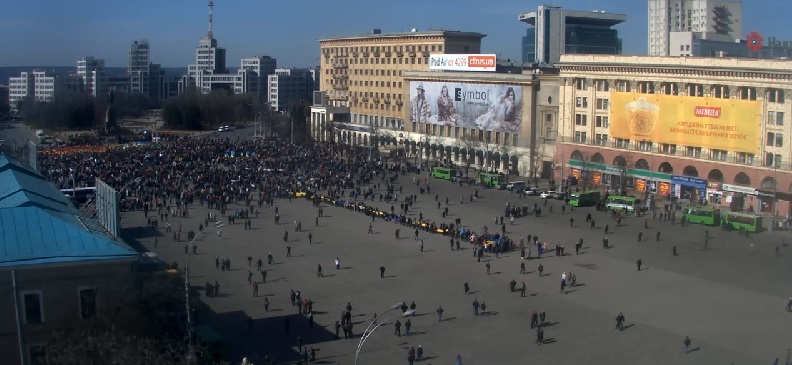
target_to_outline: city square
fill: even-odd
[[[580,254],[568,253],[562,258],[549,253],[526,260],[527,274],[519,274],[520,250],[499,255],[489,253],[478,263],[469,243],[462,243],[462,251],[451,250],[447,236],[422,231],[423,253],[409,228],[378,219],[373,224],[373,234],[366,233],[370,218],[358,212],[322,204],[324,215],[315,226],[318,209],[302,198],[275,200],[281,224],[274,224],[274,207],[264,206],[248,231],[240,224],[224,224],[221,237],[210,231],[196,239],[197,253],[191,257],[192,286],[201,294],[198,317],[224,335],[231,362],[247,357],[255,363],[268,354],[279,361],[297,361],[297,336],[325,363],[352,364],[360,336],[376,312],[381,321],[400,311],[388,311],[395,302],[417,304],[411,335],[396,336],[389,322],[373,333],[361,351],[359,362],[401,363],[407,360],[407,347],[423,345],[426,363],[452,363],[459,354],[467,364],[504,364],[527,360],[568,364],[582,362],[624,364],[640,362],[649,364],[720,363],[749,364],[770,363],[777,357],[783,359],[789,346],[791,316],[785,310],[789,289],[783,278],[790,274],[788,232],[765,232],[747,237],[711,227],[673,225],[646,217],[627,217],[620,228],[607,214],[586,207],[561,214],[562,201],[550,200],[554,213],[517,218],[512,226],[506,219],[506,234],[517,242],[527,234],[539,236],[539,241],[572,247],[579,238],[585,240]],[[502,215],[506,202],[519,206],[544,203],[533,196],[523,199],[508,192],[465,186],[429,178],[431,193],[421,194],[410,215],[422,214],[429,220],[444,221],[433,197],[449,198],[449,219],[461,218],[462,225],[479,232],[485,224],[495,231],[494,217]],[[166,233],[160,233],[156,249],[151,235],[135,238],[136,227],[147,223],[141,211],[125,212],[121,223],[134,239],[167,261],[184,265],[184,242],[175,242]],[[355,340],[335,339],[334,323],[348,302],[352,306]],[[315,326],[310,330],[308,321],[288,299],[292,289],[314,302]],[[172,218],[187,230],[196,230],[208,215],[206,207],[190,206],[190,218]],[[530,313],[546,311],[545,345],[535,345],[535,330],[530,328]],[[558,284],[563,272],[577,275],[577,285],[561,294]],[[399,177],[403,195],[419,194],[410,174]],[[220,283],[220,296],[205,298],[202,282]],[[527,296],[508,290],[511,279],[527,284]],[[231,271],[222,271],[214,267],[215,258],[231,260]],[[472,301],[487,303],[487,313],[474,317]],[[262,257],[268,276],[264,284],[254,265]],[[627,317],[624,333],[614,328],[619,311]],[[259,284],[258,298],[247,281],[248,270]],[[609,224],[609,250],[601,247],[605,224]],[[594,230],[584,221],[586,212],[591,212],[598,225]],[[690,336],[692,352],[684,354],[683,338]],[[389,204],[377,201],[365,203],[387,211]],[[709,249],[703,250],[705,230],[709,230]],[[473,189],[479,189],[480,198],[469,202]],[[294,221],[303,222],[302,232],[294,232]],[[437,322],[436,309],[443,307],[443,321]],[[253,319],[252,329],[246,329],[247,315]],[[322,265],[324,277],[317,277],[317,265]],[[269,252],[274,256],[274,264],[266,265]],[[472,291],[466,295],[462,284],[469,283]],[[537,265],[544,265],[544,275],[539,277]],[[291,324],[288,334],[284,328],[286,316]],[[386,267],[384,280],[379,274],[379,266]],[[490,276],[484,267],[487,261],[493,268]],[[264,297],[272,304],[265,314]],[[286,246],[291,246],[292,257],[286,257]],[[642,270],[636,270],[637,259],[642,259]],[[678,256],[672,256],[672,246],[678,246]],[[637,242],[638,232],[643,232],[643,242]],[[400,239],[395,238],[395,230],[402,229]],[[333,266],[337,256],[342,270]],[[280,238],[288,230],[288,243]],[[247,257],[252,257],[253,266],[248,268]],[[780,246],[780,258],[773,254]]]

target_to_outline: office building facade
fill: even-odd
[[[639,194],[651,193],[659,199],[676,198],[727,206],[734,210],[787,214],[792,200],[792,145],[788,142],[792,131],[792,62],[787,60],[576,55],[564,55],[560,63],[560,125],[556,148],[556,161],[564,161],[566,166],[559,169],[556,177],[574,176],[592,185],[631,190]]]
[[[566,10],[556,6],[540,5],[537,11],[529,12],[518,15],[518,20],[530,25],[522,39],[522,61],[526,64],[536,63],[543,64],[552,64],[557,63],[561,54],[621,54],[622,48],[621,41],[616,30],[611,27],[626,21],[626,15],[609,13],[602,11],[580,11]]]
[[[741,1],[727,0],[648,0],[648,54],[652,56],[672,56],[671,37],[672,32],[688,32],[711,33],[727,37],[732,40],[744,38],[742,27],[743,19]]]
[[[314,91],[313,78],[313,73],[311,69],[286,68],[277,68],[272,75],[268,75],[268,83],[267,98],[271,108],[275,111],[288,111],[289,106],[295,103],[303,102],[310,103]]]

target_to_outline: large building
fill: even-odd
[[[522,61],[526,64],[536,63],[545,64],[552,64],[557,63],[561,54],[621,54],[622,48],[622,43],[617,31],[611,27],[626,21],[626,15],[609,13],[602,11],[580,11],[566,10],[556,6],[540,5],[538,10],[518,15],[518,19],[531,26],[522,39]]]
[[[313,73],[311,69],[283,68],[274,69],[274,74],[269,75],[267,83],[269,87],[267,91],[267,99],[273,111],[287,111],[289,106],[293,103],[301,102],[310,102],[314,91]]]
[[[141,258],[137,252],[102,228],[96,219],[82,215],[59,190],[26,164],[0,153],[0,228],[0,289],[6,295],[0,296],[0,351],[6,364],[47,364],[45,346],[54,333],[70,329],[96,317],[111,318],[121,304],[129,305],[134,281],[133,264]]]
[[[241,59],[240,70],[246,70],[253,73],[244,75],[249,76],[249,80],[240,80],[238,86],[235,90],[235,94],[243,94],[254,95],[260,99],[265,99],[268,93],[267,82],[267,77],[275,72],[277,65],[276,59],[269,56],[260,55]]]
[[[128,55],[128,61],[127,74],[129,77],[129,92],[142,94],[153,100],[161,100],[165,98],[164,83],[165,73],[160,64],[151,64],[150,46],[148,40],[136,40],[132,42]]]
[[[407,71],[425,71],[429,69],[428,60],[431,53],[455,54],[460,53],[480,53],[481,41],[485,34],[445,30],[427,31],[413,31],[406,33],[383,34],[378,28],[370,34],[320,39],[320,89],[326,93],[328,106],[348,108],[350,115],[349,122],[358,126],[372,126],[382,128],[400,129],[405,125],[404,116],[407,101],[404,92],[403,73]]]
[[[792,46],[783,46],[783,44],[778,44],[769,37],[767,43],[756,51],[750,50],[747,39],[734,39],[727,35],[705,32],[672,32],[669,37],[670,47],[669,56],[700,57],[744,57],[769,59],[776,58],[788,58],[792,56]]]
[[[54,100],[57,96],[65,91],[73,91],[82,89],[81,78],[72,75],[64,77],[57,76],[53,71],[45,70],[34,70],[31,72],[22,72],[19,77],[13,77],[9,78],[9,92],[8,94],[9,106],[12,112],[18,112],[18,105],[21,100],[28,98],[42,102],[49,102]]]
[[[648,0],[648,54],[652,56],[667,56],[672,55],[671,36],[673,32],[688,32],[711,33],[727,37],[732,40],[744,38],[742,27],[743,20],[742,11],[742,2],[733,0]]]
[[[792,99],[792,61],[755,59],[580,55],[564,55],[559,63],[561,80],[559,134],[556,144],[556,160],[563,164],[556,172],[564,177],[574,175],[585,183],[617,189],[633,189],[639,193],[653,192],[660,198],[681,198],[727,206],[734,210],[787,214],[792,200]]]
[[[105,75],[104,71],[105,65],[105,60],[92,57],[85,57],[77,61],[77,75],[83,79],[83,89],[95,97],[102,94],[104,90],[102,84]]]

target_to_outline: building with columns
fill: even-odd
[[[792,118],[792,61],[785,60],[597,55],[562,55],[560,63],[559,126],[554,159],[562,165],[554,173],[564,181],[571,175],[584,184],[621,189],[658,198],[679,198],[722,206],[741,211],[788,214],[792,198]]]

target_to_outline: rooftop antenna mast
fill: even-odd
[[[209,0],[208,5],[209,9],[209,13],[208,32],[208,38],[213,38],[213,10],[214,4],[213,0]]]

